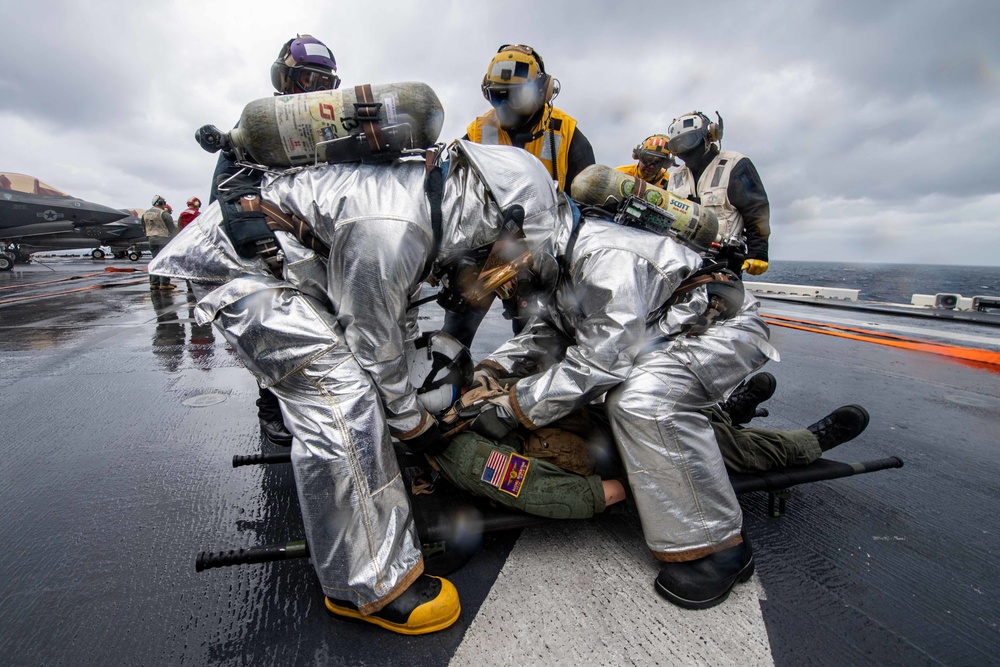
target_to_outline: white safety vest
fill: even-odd
[[[739,211],[730,203],[727,192],[731,174],[734,167],[745,156],[737,152],[726,150],[720,152],[704,170],[698,182],[696,192],[692,187],[693,175],[689,167],[683,165],[671,173],[669,190],[680,197],[689,198],[695,195],[699,197],[700,204],[715,213],[718,219],[720,236],[727,239],[735,238],[743,240],[744,220]]]
[[[144,212],[142,220],[147,237],[170,237],[170,232],[163,218],[165,210],[155,207],[153,207]]]

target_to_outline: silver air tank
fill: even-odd
[[[231,145],[245,152],[257,163],[273,167],[287,167],[311,164],[315,162],[343,162],[363,159],[375,149],[370,137],[360,137],[362,133],[373,134],[373,124],[364,122],[375,118],[384,153],[411,148],[428,148],[436,142],[444,122],[444,112],[438,97],[427,84],[416,82],[370,85],[370,93],[359,87],[256,99],[245,106],[238,127],[227,134]]]
[[[666,232],[680,240],[701,249],[705,249],[718,240],[719,223],[715,214],[698,204],[608,166],[596,164],[584,169],[573,181],[570,187],[571,197],[582,204],[605,207],[618,207],[627,200],[645,202],[661,212],[661,219],[656,219],[656,214],[647,207],[633,205],[623,212],[635,218],[638,226],[660,233]]]

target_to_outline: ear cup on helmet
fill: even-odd
[[[721,140],[722,136],[722,129],[719,124],[710,121],[707,125],[707,133],[706,135],[709,142],[717,142]]]
[[[279,92],[283,90],[283,84],[282,80],[286,68],[282,61],[276,61],[271,65],[270,74],[271,81],[273,88]]]
[[[295,38],[293,38],[285,42],[270,69],[270,76],[272,85],[278,93],[283,91],[285,83],[285,76],[287,71],[287,67],[285,60],[290,52],[291,45]]]
[[[700,112],[697,113],[704,119],[706,126],[706,136],[709,143],[720,142],[723,136],[723,121],[717,110],[716,112],[715,112],[719,122],[711,122],[707,115]]]
[[[543,105],[548,103],[553,99],[557,82],[552,76],[546,74],[542,74],[539,83],[540,88],[542,92],[542,99]]]

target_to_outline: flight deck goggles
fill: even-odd
[[[333,90],[339,85],[340,79],[337,75],[328,69],[318,68],[307,66],[298,66],[288,68],[287,73],[288,78],[298,86],[302,91],[307,92],[322,90]]]
[[[541,94],[536,84],[531,83],[506,86],[487,86],[483,88],[484,95],[490,104],[495,108],[506,102],[514,109],[518,111],[532,111],[536,108]]]
[[[670,155],[666,153],[653,151],[640,151],[637,158],[640,165],[650,168],[655,167],[661,167],[669,165],[672,161]]]

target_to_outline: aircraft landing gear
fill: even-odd
[[[15,259],[13,255],[5,252],[0,252],[0,271],[9,271],[13,269]]]
[[[112,256],[116,259],[124,259],[126,256],[126,252],[124,251],[114,251]]]
[[[96,248],[92,251],[91,255],[94,260],[103,260],[106,256],[104,251],[100,248]]]
[[[141,253],[137,250],[130,250],[127,255],[128,259],[133,262],[137,262],[141,257]]]

